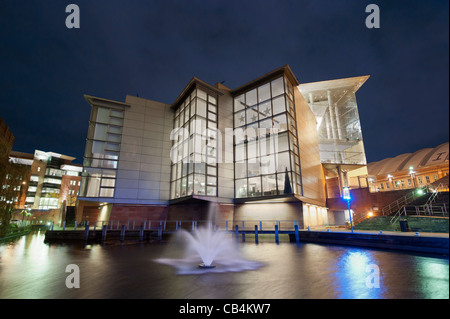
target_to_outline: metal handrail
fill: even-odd
[[[391,229],[394,230],[393,225],[400,219],[403,214],[406,216],[407,216],[406,210],[406,206],[403,206],[402,208],[398,210],[398,211],[393,217],[390,221]]]
[[[296,225],[300,226],[300,220],[219,220],[215,222],[208,220],[180,220],[147,220],[143,222],[136,223],[132,220],[121,221],[117,220],[101,221],[97,220],[91,224],[86,220],[81,222],[74,222],[69,224],[63,223],[63,229],[73,229],[71,228],[82,230],[87,224],[91,228],[98,230],[101,230],[105,226],[110,230],[114,229],[118,230],[121,226],[125,226],[125,230],[139,230],[141,226],[145,230],[155,230],[160,228],[164,231],[171,229],[174,230],[180,230],[182,229],[193,230],[199,227],[214,227],[223,230],[234,230],[235,225],[238,225],[241,230],[253,229],[256,224],[259,230],[266,229],[273,229],[273,226],[277,225],[279,230],[294,230]],[[48,224],[51,228],[58,227],[54,222]]]
[[[354,217],[353,221],[353,225],[357,225],[358,224],[364,220],[370,218],[367,214],[363,213],[360,214],[359,214],[355,217]]]
[[[432,214],[432,204],[435,200],[438,195],[439,191],[439,190],[444,188],[444,185],[441,183],[440,183],[437,188],[435,188],[430,197],[427,201],[424,206],[427,208],[427,212],[428,210],[430,217]]]
[[[386,206],[382,208],[382,215],[384,216],[395,210],[399,210],[400,209],[404,206],[410,203],[418,197],[416,189],[411,192],[405,195]],[[426,189],[426,186],[421,189]]]
[[[436,206],[434,207],[439,207],[441,211],[440,212],[436,212],[432,210],[430,210],[431,205],[429,206],[425,205],[415,206],[404,206],[400,209],[399,209],[395,215],[391,218],[390,223],[392,230],[394,225],[401,217],[403,214],[406,218],[408,215],[408,208],[414,208],[414,213],[416,213],[419,217],[420,215],[421,209],[419,208],[423,208],[424,215],[438,215],[442,214],[442,217],[444,217],[448,214],[446,205],[445,204],[442,206]]]

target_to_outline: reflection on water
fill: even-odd
[[[449,265],[448,258],[415,255],[393,252],[327,245],[282,243],[277,245],[271,241],[260,241],[259,245],[250,242],[238,244],[241,253],[246,259],[260,263],[263,267],[250,271],[178,276],[173,267],[154,262],[159,258],[176,259],[183,255],[182,246],[177,240],[162,244],[152,243],[134,244],[88,245],[84,247],[78,244],[43,244],[44,234],[37,232],[8,243],[0,244],[0,298],[209,298],[281,298],[285,299],[298,298],[449,298]],[[68,275],[65,271],[68,264],[77,264],[80,270],[80,288],[67,289],[65,282]]]
[[[349,248],[338,260],[335,271],[336,288],[339,298],[352,299],[358,298],[363,299],[376,299],[384,297],[385,289],[382,280],[383,279],[379,271],[378,261],[375,259],[373,251],[368,250],[354,249]]]
[[[174,267],[177,271],[177,274],[192,275],[198,275],[214,273],[233,272],[238,272],[255,270],[262,266],[260,263],[243,258],[238,245],[236,241],[225,232],[218,232],[210,228],[200,228],[193,232],[180,231],[181,242],[184,244],[182,248],[183,254],[182,258],[161,258],[155,259],[156,262]],[[202,264],[202,269],[198,266]]]

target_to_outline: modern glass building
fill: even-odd
[[[304,84],[300,84],[290,68],[286,65],[234,89],[218,83],[213,86],[193,77],[171,105],[127,95],[124,103],[91,96],[84,96],[92,108],[87,138],[81,189],[78,203],[77,220],[125,221],[168,220],[193,220],[206,219],[213,202],[217,220],[298,220],[302,227],[335,223],[334,212],[327,209],[327,180],[332,175],[340,176],[340,187],[347,186],[351,171],[364,169],[366,163],[355,93],[368,77],[363,77]]]
[[[35,150],[34,154],[30,154],[13,151],[10,154],[10,160],[15,163],[29,166],[30,172],[29,180],[22,183],[26,190],[24,197],[19,200],[17,207],[21,209],[27,208],[35,210],[45,210],[58,209],[64,206],[74,206],[81,181],[80,177],[82,169],[81,165],[72,163],[75,158],[73,157],[53,152],[47,152]]]

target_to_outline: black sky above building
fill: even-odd
[[[213,85],[223,81],[226,86],[235,88],[288,63],[301,84],[311,82],[364,75],[372,76],[358,92],[357,97],[367,160],[371,162],[447,142],[449,131],[449,1],[327,1],[323,0],[223,1],[136,1],[60,1],[2,0],[0,6],[0,114],[15,136],[14,150],[31,153],[36,149],[60,153],[77,157],[75,162],[82,163],[90,111],[90,107],[82,95],[87,94],[120,101],[128,94],[171,104],[193,76]],[[372,2],[380,7],[381,25],[380,29],[368,29],[365,24],[367,14],[364,9]],[[80,9],[80,29],[66,29],[66,5],[76,3]]]

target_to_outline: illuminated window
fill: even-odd
[[[234,129],[242,128],[242,135],[235,134],[235,197],[240,198],[279,195],[285,194],[285,183],[290,183],[290,189],[295,192],[301,189],[300,167],[296,125],[293,96],[293,87],[283,76],[271,81],[269,80],[256,88],[252,88],[234,98]],[[275,128],[277,134],[273,134]]]
[[[117,163],[120,147],[124,112],[121,110],[112,109],[101,107],[94,107],[89,129],[85,152],[84,167],[113,168],[113,169],[117,168]]]
[[[91,168],[85,168],[82,174],[82,177],[80,189],[80,195],[83,197],[114,197],[114,188],[116,180],[116,171],[114,170],[101,169]]]
[[[218,154],[217,149],[217,96],[214,96],[200,88],[195,88],[190,95],[185,97],[175,112],[174,124],[174,128],[180,128],[178,139],[174,141],[171,157],[176,160],[171,167],[171,175],[170,198],[173,199],[194,195],[209,196],[217,196],[217,158]],[[245,124],[245,109],[243,115],[243,120]]]

